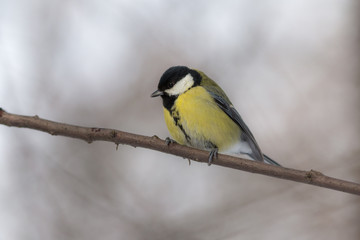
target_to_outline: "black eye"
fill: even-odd
[[[175,82],[174,81],[170,81],[168,84],[168,88],[172,88],[175,84]]]

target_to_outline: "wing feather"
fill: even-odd
[[[241,138],[242,140],[247,142],[251,148],[252,152],[252,153],[248,155],[258,161],[263,161],[263,155],[253,135],[248,127],[243,120],[240,115],[234,107],[225,99],[217,94],[210,91],[208,91],[214,99],[216,103],[219,107],[221,109],[239,126],[242,131]]]
[[[198,71],[202,77],[201,84],[209,93],[213,97],[215,102],[218,106],[221,109],[239,126],[242,131],[240,139],[248,143],[253,153],[247,153],[252,159],[265,162],[269,164],[280,166],[282,166],[262,153],[253,135],[248,127],[243,120],[240,115],[237,111],[233,106],[231,102],[222,89],[212,80],[208,77],[202,72]]]

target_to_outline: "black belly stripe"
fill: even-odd
[[[191,138],[190,137],[186,132],[183,127],[179,122],[178,124],[179,118],[177,117],[173,117],[174,121],[175,121],[175,125],[178,126],[183,133],[188,143],[189,141],[190,143]]]
[[[178,126],[184,135],[186,139],[187,142],[190,142],[191,140],[190,136],[187,134],[183,127],[179,122],[180,118],[177,116],[179,116],[178,111],[174,110],[176,111],[170,110],[170,113],[174,120],[175,125]]]

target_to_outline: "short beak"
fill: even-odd
[[[157,90],[151,94],[151,97],[155,97],[164,95],[164,92],[159,90]]]

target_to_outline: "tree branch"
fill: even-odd
[[[7,113],[0,107],[0,124],[17,127],[34,129],[48,133],[52,135],[58,135],[81,139],[89,143],[96,141],[106,141],[115,143],[116,145],[123,144],[130,145],[134,147],[140,147],[147,148],[193,160],[208,163],[209,152],[188,147],[174,143],[172,143],[168,146],[165,141],[160,139],[156,136],[150,137],[134,134],[112,129],[100,128],[91,128],[72,125],[60,123],[39,118],[37,115],[33,116],[25,116]],[[308,171],[304,171],[270,165],[258,162],[221,154],[219,154],[212,164],[221,166],[269,176],[313,185],[358,195],[360,195],[360,184],[329,177],[317,171],[312,170]]]

